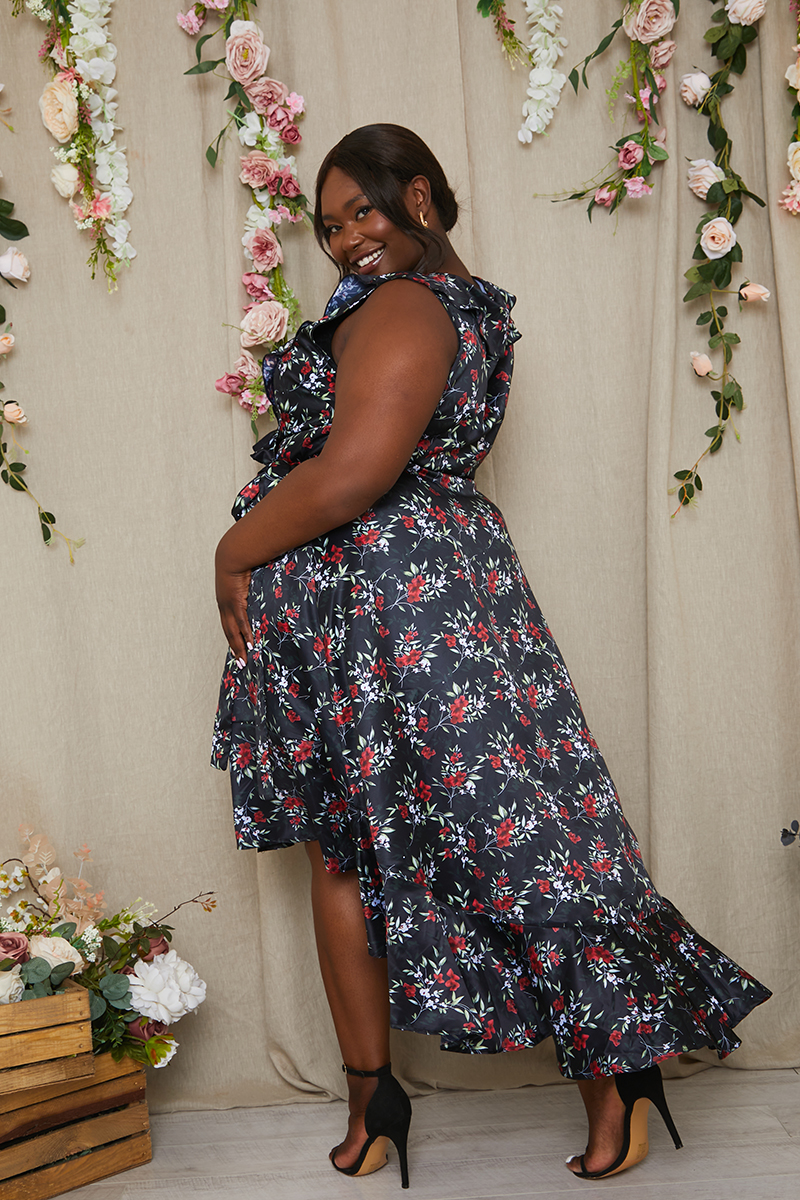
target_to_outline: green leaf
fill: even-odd
[[[701,313],[696,322],[697,325],[700,326],[707,324],[711,321],[712,317],[711,311],[707,311],[702,313]]]
[[[31,987],[32,996],[35,998],[41,998],[52,994],[52,989],[48,981],[38,981]]]
[[[110,972],[99,981],[99,987],[106,999],[120,998],[122,996],[126,995],[129,990],[128,977]]]
[[[697,491],[702,491],[702,481],[699,475],[696,474],[694,481]]]
[[[212,144],[206,149],[206,157],[211,166],[215,168],[218,157],[218,149]]]
[[[716,260],[710,260],[699,267],[698,271],[701,279],[708,281],[713,281],[716,270]]]
[[[711,28],[703,35],[705,41],[712,44],[718,42],[727,34],[727,28]]]
[[[730,363],[732,359],[733,351],[732,347],[729,343],[725,342],[724,347],[724,351],[726,364]]]
[[[730,399],[736,390],[737,384],[735,380],[729,380],[724,386],[722,395],[726,399]]]
[[[715,333],[708,341],[708,345],[711,350],[715,349],[722,343],[723,335],[719,333]]]
[[[720,436],[715,439],[712,443],[709,448],[709,452],[712,454],[716,453],[720,448],[722,444],[722,437]]]
[[[6,318],[6,311],[4,307],[0,304],[0,323],[4,322]]]
[[[655,144],[651,144],[647,152],[651,160],[660,161],[667,160],[669,157],[668,153],[663,149]]]
[[[20,481],[18,477],[12,474],[9,477],[7,481],[9,485],[13,490],[24,491],[26,486]],[[2,475],[6,475],[4,471]]]
[[[129,1009],[131,1000],[131,995],[129,990],[125,995],[119,998],[112,998],[106,997],[109,1003],[115,1008],[123,1010]]]
[[[22,964],[20,975],[25,982],[32,985],[50,978],[51,965],[44,959],[39,957],[35,957]]]
[[[728,217],[732,225],[736,224],[743,210],[743,203],[738,195],[731,196]],[[733,259],[733,261],[740,261],[740,259]],[[741,249],[739,249],[739,255],[741,255]],[[735,251],[737,247],[732,248]]]
[[[717,312],[718,316],[725,318],[728,314],[727,307],[721,305],[717,307]]]
[[[686,480],[690,478],[692,473],[690,470],[682,470],[674,474],[674,477],[679,480]]]
[[[196,57],[198,64],[201,60],[201,54],[202,46],[215,35],[216,30],[215,32],[204,35],[197,41],[195,49],[196,53]]]
[[[710,294],[713,289],[713,283],[704,281],[700,281],[692,285],[683,298],[684,302],[688,302],[704,295]]]
[[[716,267],[714,273],[714,280],[715,284],[718,289],[723,289],[727,288],[731,280],[731,264],[727,256],[716,260]]]
[[[732,345],[740,343],[741,339],[736,333],[732,332],[728,332],[723,334],[723,340],[728,344]]]
[[[26,468],[26,464],[17,462],[13,462],[9,464],[9,469],[15,474],[20,475],[24,472]]]
[[[93,991],[89,991],[90,1017],[92,1021],[97,1020],[104,1015],[107,1009],[107,1005],[105,999]]]
[[[729,256],[730,262],[742,262],[742,252],[741,245],[737,242],[731,249]]]
[[[706,202],[710,205],[715,204],[719,204],[725,201],[726,195],[724,185],[728,180],[721,181],[716,181],[709,187],[706,198]]]
[[[77,930],[77,925],[73,922],[64,922],[52,930],[52,935],[61,937],[67,940],[69,940],[73,938]]]
[[[707,137],[710,144],[718,152],[723,150],[727,143],[728,139],[727,133],[721,125],[711,121],[708,128]]]
[[[56,520],[55,515],[49,512],[44,511],[40,514],[40,518],[42,522],[50,525],[54,525]]]
[[[0,216],[0,233],[6,240],[17,241],[30,235],[27,226],[20,221],[2,216]]]
[[[104,936],[102,939],[102,946],[105,957],[110,960],[116,959],[120,950],[120,945],[112,938],[108,936]]]
[[[53,968],[50,974],[50,983],[54,988],[60,986],[63,982],[73,971],[76,964],[72,962],[64,962]]]
[[[747,52],[744,45],[740,42],[733,54],[730,65],[731,71],[738,75],[742,75],[746,69],[747,61]]]
[[[577,68],[573,68],[568,77],[569,81],[577,95],[578,92],[579,84],[579,76]]]
[[[40,523],[40,528],[44,542],[47,546],[51,541],[52,535],[49,526],[43,523]]]
[[[199,75],[207,73],[214,70],[218,66],[226,60],[224,58],[217,60],[207,60],[200,63],[184,72],[185,75]]]
[[[719,432],[719,425],[716,425],[705,431],[705,436],[711,438],[716,437]]]

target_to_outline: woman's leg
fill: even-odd
[[[334,874],[326,872],[319,842],[306,843],[306,850],[312,866],[312,907],[320,968],[344,1064],[358,1070],[375,1070],[389,1062],[389,1004],[386,960],[371,957],[368,952],[364,916],[356,871]],[[350,1166],[356,1159],[365,1139],[364,1112],[378,1082],[373,1078],[363,1079],[348,1076],[350,1115],[347,1138],[336,1150],[336,1163],[341,1167]]]
[[[602,1171],[609,1167],[619,1155],[623,1142],[625,1109],[612,1076],[593,1080],[579,1080],[578,1086],[586,1111],[589,1123],[589,1133],[585,1157],[586,1170],[590,1172]],[[572,1171],[580,1171],[580,1153],[572,1162],[567,1164]]]

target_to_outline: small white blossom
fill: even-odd
[[[241,124],[238,128],[237,133],[241,144],[254,147],[262,134],[262,123],[261,118],[256,112],[250,112],[246,116]]]

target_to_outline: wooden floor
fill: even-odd
[[[585,1119],[576,1088],[561,1085],[490,1093],[446,1092],[415,1100],[410,1149],[411,1200],[499,1200],[503,1198],[553,1200],[573,1194],[586,1200],[602,1196],[606,1200],[793,1200],[800,1198],[800,1070],[744,1071],[711,1069],[687,1079],[666,1082],[668,1100],[685,1145],[676,1152],[657,1114],[651,1110],[649,1159],[618,1177],[595,1183],[573,1179],[563,1165],[568,1154],[581,1150]],[[328,1149],[340,1138],[345,1120],[344,1104],[335,1103],[162,1115],[153,1118],[154,1156],[152,1163],[70,1193],[72,1200],[298,1200],[399,1200],[403,1196],[394,1149],[387,1167],[371,1176],[356,1180],[337,1175],[326,1161]]]

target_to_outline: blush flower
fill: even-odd
[[[4,401],[3,412],[3,419],[8,423],[21,425],[26,424],[28,419],[20,405],[13,401]]]
[[[0,336],[0,355],[8,354],[13,348],[15,344],[15,336],[7,331]]]
[[[645,180],[640,176],[633,176],[625,179],[623,182],[628,196],[632,198],[639,198],[649,195],[653,192],[653,187],[646,184]]]
[[[650,62],[654,70],[660,70],[666,68],[669,64],[674,54],[676,47],[676,42],[666,39],[651,45],[649,52]]]
[[[800,215],[800,183],[796,180],[792,180],[788,187],[783,190],[781,199],[778,200],[778,205],[788,212],[794,215]]]
[[[194,35],[198,33],[205,21],[205,10],[199,16],[197,10],[199,6],[195,5],[184,13],[179,12],[176,16],[177,22],[182,29],[190,35]]]
[[[672,0],[643,0],[636,10],[631,4],[624,12],[622,28],[629,38],[645,44],[656,42],[667,35],[675,25],[676,15]]]
[[[594,199],[596,204],[608,207],[612,204],[617,194],[615,189],[610,188],[603,184],[601,187],[597,189],[594,195]]]
[[[284,106],[288,97],[288,90],[284,84],[276,80],[264,76],[257,79],[247,86],[245,90],[256,112],[262,115],[266,114],[270,105]]]
[[[620,150],[618,156],[618,164],[621,169],[626,170],[632,169],[642,161],[644,156],[644,152],[643,147],[634,141],[628,140],[624,144]]]
[[[269,229],[256,229],[245,238],[244,245],[252,258],[255,267],[260,271],[268,271],[284,261],[281,247],[275,234]]]
[[[180,958],[173,949],[165,954],[156,956],[150,963],[138,959],[129,978],[132,1008],[149,1021],[156,1021],[169,1025],[195,1009],[204,1001],[206,993],[206,983],[201,980],[192,966]]]
[[[723,181],[726,173],[710,159],[698,159],[689,161],[688,176],[688,184],[693,193],[705,201],[709,189],[714,183]]]
[[[50,133],[62,144],[68,141],[77,131],[79,122],[77,96],[73,80],[67,80],[58,77],[45,87],[39,101],[39,106],[43,123]]]
[[[242,320],[240,341],[243,349],[264,344],[280,341],[285,335],[288,323],[288,309],[276,300],[272,300],[252,305]]]
[[[57,191],[62,198],[70,199],[80,187],[80,174],[74,165],[67,163],[58,163],[51,171],[50,178]]]
[[[9,970],[0,972],[0,1004],[5,1004],[21,1002],[25,985],[20,976],[21,967],[18,963]]]
[[[263,151],[259,150],[253,150],[240,159],[240,181],[256,190],[264,190],[275,176],[280,174],[280,169],[276,161]]]
[[[14,247],[9,247],[0,257],[0,274],[3,278],[16,282],[27,282],[30,277],[30,268],[26,256]]]
[[[692,367],[697,375],[702,377],[707,375],[713,370],[713,365],[710,359],[707,355],[695,352],[691,352]]]
[[[17,932],[0,933],[0,961],[11,958],[15,963],[23,963],[29,959],[29,941],[25,934]]]
[[[687,73],[682,76],[679,87],[679,94],[686,104],[690,106],[698,106],[706,96],[712,85],[710,77],[704,72]]]
[[[739,24],[743,26],[749,26],[754,24],[764,15],[767,5],[767,0],[727,0],[725,9],[732,24]]]
[[[770,298],[771,292],[761,285],[749,283],[739,288],[739,298],[745,302],[751,302],[760,300],[766,302]]]
[[[265,73],[271,49],[264,44],[262,33],[254,22],[237,20],[232,23],[226,43],[226,68],[233,79],[246,87],[254,82],[257,78]]]
[[[787,164],[791,175],[794,180],[800,182],[800,141],[794,141],[789,145],[788,150]]]
[[[35,935],[29,939],[29,950],[30,958],[43,958],[52,968],[65,963],[73,963],[78,972],[83,970],[86,965],[80,953],[65,939],[61,937],[49,937],[42,935]]]
[[[700,245],[703,251],[709,259],[720,259],[737,243],[737,235],[731,223],[725,217],[716,217],[705,225],[700,238]]]
[[[257,301],[271,300],[275,298],[264,275],[253,272],[249,272],[242,275],[242,282],[245,287],[250,298]]]

